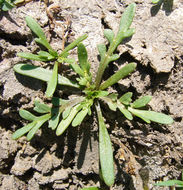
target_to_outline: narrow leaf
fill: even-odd
[[[114,32],[110,29],[105,29],[104,32],[104,36],[106,37],[110,44],[113,42],[114,36]]]
[[[27,135],[27,140],[30,141],[41,126],[49,119],[50,115],[49,116],[48,114],[43,116],[44,118],[40,120],[38,120],[35,126],[31,129]]]
[[[48,105],[41,103],[37,100],[33,103],[35,104],[34,111],[38,112],[39,113],[46,113],[51,112],[51,109]]]
[[[12,139],[16,140],[17,139],[21,137],[29,131],[35,126],[36,122],[32,122],[23,127],[14,132],[12,136]]]
[[[88,112],[88,110],[89,109],[85,108],[81,110],[76,116],[72,122],[72,126],[75,127],[81,124]]]
[[[106,104],[107,103],[109,107],[112,111],[116,111],[117,105],[114,101],[113,103],[113,100],[111,98],[107,97],[100,97],[101,100],[102,98],[103,102],[104,100]]]
[[[114,171],[113,154],[112,147],[110,139],[110,137],[106,128],[103,117],[101,111],[99,103],[96,107],[98,117],[99,127],[99,148],[100,162],[102,174],[104,181],[108,186],[112,186],[114,182]]]
[[[39,67],[33,66],[34,65],[24,64],[18,64],[13,67],[13,68],[15,71],[16,72],[23,75],[31,77],[47,82],[51,79],[52,73],[52,71],[50,70]],[[79,85],[72,81],[68,79],[67,78],[60,75],[58,75],[58,84],[63,85],[69,86],[72,87],[79,88]]]
[[[153,96],[144,96],[134,101],[131,105],[131,107],[136,108],[140,108],[145,106],[151,101],[152,97]]]
[[[76,114],[77,114],[80,109],[79,110],[80,105],[81,104],[77,105],[74,107],[72,109],[69,116],[65,119],[62,120],[59,124],[56,131],[56,135],[58,136],[62,134],[67,128],[70,124],[74,118]]]
[[[59,56],[61,57],[65,55],[66,53],[67,55],[67,52],[74,48],[81,42],[87,38],[88,37],[86,34],[78,38],[73,42],[66,47],[61,53]]]
[[[128,92],[126,93],[120,97],[119,101],[123,104],[125,105],[129,105],[132,100],[131,98],[133,94],[132,92]]]
[[[49,60],[45,57],[42,57],[38,55],[33,54],[31,53],[21,52],[17,54],[18,56],[23,58],[32,60],[41,61],[47,61]]]
[[[130,106],[128,109],[128,110],[135,115],[141,118],[144,118],[151,121],[163,124],[171,124],[173,123],[173,119],[169,116],[165,114],[152,111],[140,110],[131,108]]]
[[[118,102],[117,107],[118,105],[118,109],[122,112],[120,113],[124,113],[123,114],[127,119],[132,120],[133,118],[132,114],[126,109],[125,108],[123,105]]]
[[[97,47],[101,58],[101,62],[105,57],[106,51],[106,46],[104,44],[101,44],[97,45]]]
[[[58,62],[55,62],[51,78],[49,82],[48,83],[47,89],[46,92],[46,96],[49,97],[53,96],[53,94],[55,91],[57,85],[58,77]]]
[[[71,68],[78,74],[82,77],[86,76],[85,75],[84,71],[82,70],[78,64],[74,63],[69,65],[71,66]]]
[[[108,60],[108,62],[111,62],[116,60],[120,58],[120,55],[118,54],[114,54],[111,56],[110,57]]]
[[[70,112],[71,112],[72,106],[68,105],[70,106],[66,107],[66,108],[62,114],[62,118],[65,119],[69,116]]]
[[[100,85],[100,89],[103,90],[116,83],[121,79],[125,77],[129,74],[134,71],[136,67],[136,63],[131,63],[129,64],[128,64],[119,70],[108,79],[105,81]]]
[[[51,112],[51,119],[50,119],[48,124],[48,128],[52,128],[50,129],[55,130],[57,128],[59,121],[59,117],[60,119],[61,112],[59,112],[59,108],[53,108]]]
[[[77,53],[78,51],[78,55],[79,63],[83,71],[87,71],[85,72],[89,73],[90,67],[90,65],[88,61],[88,56],[87,51],[85,47],[81,42],[78,46]]]
[[[183,181],[177,180],[167,180],[169,181],[165,181],[154,184],[154,185],[159,186],[172,186],[179,187],[183,187]]]
[[[28,111],[23,109],[19,110],[19,115],[23,118],[27,120],[32,121],[37,119],[37,117]]]

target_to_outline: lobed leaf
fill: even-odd
[[[183,181],[177,180],[167,180],[169,181],[165,181],[154,184],[154,185],[159,186],[172,186],[179,187],[183,187]]]
[[[132,100],[131,98],[133,94],[132,92],[128,92],[126,93],[120,97],[119,101],[123,104],[128,105],[129,105]]]
[[[73,121],[72,122],[72,126],[75,127],[81,124],[88,112],[88,110],[89,109],[85,108],[83,109],[78,113],[77,114]]]
[[[69,116],[65,119],[62,120],[59,124],[56,131],[56,135],[59,136],[59,135],[63,134],[63,133],[70,124],[74,118],[77,113],[78,113],[80,109],[79,110],[80,104],[79,104],[74,107],[72,109]]]
[[[131,105],[131,107],[136,108],[140,108],[145,106],[151,101],[152,97],[153,96],[144,96],[134,101]]]
[[[39,113],[46,113],[51,112],[51,109],[48,105],[41,103],[37,100],[33,103],[35,104],[34,111],[38,112]]]
[[[145,122],[150,123],[150,121],[156,122],[162,124],[171,124],[173,123],[173,119],[169,116],[165,114],[152,111],[140,110],[131,108],[130,106],[128,109],[128,110],[133,114],[139,117],[144,120],[148,120]]]
[[[53,69],[52,75],[50,80],[49,81],[47,87],[45,95],[46,93],[46,97],[50,97],[53,96],[54,93],[56,89],[58,78],[58,62],[55,62]]]
[[[87,71],[85,72],[89,73],[90,67],[90,65],[88,61],[88,56],[87,51],[85,47],[81,42],[78,46],[77,51],[78,51],[78,55],[79,63],[83,71]]]
[[[23,118],[27,120],[32,121],[37,119],[37,117],[28,111],[23,109],[19,110],[19,115]]]
[[[121,79],[125,77],[129,74],[134,71],[136,67],[136,63],[130,63],[123,67],[114,74],[108,79],[101,84],[99,88],[102,90],[103,90],[116,83]]]
[[[104,36],[106,37],[110,44],[112,44],[114,37],[114,32],[110,29],[105,29],[104,32]]]
[[[17,139],[21,137],[33,128],[36,124],[35,120],[34,122],[32,122],[21,128],[14,132],[12,136],[12,139],[16,140]]]
[[[108,186],[112,186],[114,182],[114,172],[113,157],[112,144],[111,146],[110,136],[109,136],[101,111],[99,103],[96,107],[98,117],[99,127],[99,148],[100,162],[102,174],[104,181]]]
[[[18,64],[13,67],[13,68],[15,71],[16,72],[23,75],[31,77],[47,82],[51,79],[52,73],[52,71],[50,70],[39,67],[33,66],[34,65],[24,64]],[[72,81],[58,74],[58,84],[63,85],[69,86],[72,87],[79,88],[79,85]]]

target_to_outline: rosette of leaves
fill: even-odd
[[[74,127],[79,126],[83,121],[87,115],[91,115],[93,107],[94,107],[97,113],[99,128],[99,145],[100,171],[101,177],[107,186],[112,186],[114,182],[114,175],[113,152],[110,138],[104,119],[100,104],[105,101],[111,111],[115,111],[119,110],[127,119],[132,120],[135,115],[149,124],[151,121],[163,124],[171,124],[173,121],[171,117],[162,113],[141,109],[149,103],[152,97],[150,96],[144,96],[132,102],[132,93],[128,92],[120,97],[118,94],[108,92],[108,88],[134,71],[136,67],[136,63],[129,63],[122,67],[106,80],[102,81],[103,74],[109,63],[116,60],[120,57],[115,51],[118,46],[124,39],[133,35],[135,31],[131,26],[135,12],[136,3],[131,3],[126,9],[121,18],[118,32],[116,34],[110,29],[104,29],[104,35],[108,41],[108,47],[104,44],[97,45],[100,57],[99,67],[97,71],[96,77],[94,80],[90,70],[90,65],[86,48],[82,43],[77,44],[78,63],[70,63],[71,68],[75,71],[78,76],[76,79],[77,80],[77,84],[82,91],[82,95],[72,100],[65,100],[56,98],[53,98],[53,104],[52,108],[47,108],[47,112],[42,116],[38,117],[42,120],[37,124],[38,120],[37,117],[23,129],[23,127],[14,133],[13,138],[16,139],[25,134],[28,133],[28,140],[30,140],[29,133],[33,134],[40,127],[40,123],[49,122],[48,127],[56,131],[56,135],[62,135],[64,132],[70,125]],[[26,117],[19,113],[23,118],[27,119],[30,117]],[[36,102],[35,107],[38,107]],[[24,111],[22,112],[26,113],[28,112]]]
[[[27,66],[20,64],[18,64],[14,66],[14,70],[18,73],[25,75],[27,75],[47,82],[48,83],[46,91],[46,97],[52,97],[55,91],[56,87],[58,83],[64,85],[76,87],[78,87],[75,83],[62,76],[58,75],[58,67],[63,63],[70,63],[75,61],[74,59],[68,58],[69,54],[69,51],[77,46],[77,44],[84,40],[87,36],[88,35],[84,35],[80,37],[70,44],[60,53],[59,53],[53,49],[46,38],[46,37],[43,31],[40,26],[32,17],[28,16],[25,18],[27,24],[32,31],[37,37],[35,40],[38,44],[42,45],[46,50],[42,50],[35,54],[30,53],[26,52],[22,52],[18,53],[18,57],[19,56],[26,59],[39,61],[44,62],[49,62],[53,64],[53,71],[46,70],[42,68],[28,65]],[[48,74],[47,76],[43,74],[40,78],[39,76],[42,73]]]

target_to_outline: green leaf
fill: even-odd
[[[45,94],[46,94],[47,97],[49,97],[53,96],[54,93],[57,85],[58,77],[58,62],[55,62],[51,78],[48,83],[47,89]]]
[[[69,116],[65,119],[62,120],[59,124],[56,131],[56,135],[58,136],[60,135],[65,131],[72,121],[77,113],[78,113],[81,108],[80,109],[80,105],[81,104],[77,105],[74,107],[72,109]]]
[[[136,66],[136,63],[131,63],[129,64],[128,64],[123,67],[114,74],[108,79],[101,84],[99,88],[102,90],[103,90],[116,83],[121,79],[125,77],[135,70]]]
[[[52,103],[54,106],[58,106],[63,105],[69,102],[70,102],[70,100],[66,100],[56,97],[52,97]]]
[[[88,112],[88,110],[89,109],[85,108],[81,110],[76,116],[72,122],[72,126],[75,127],[81,124]]]
[[[21,52],[17,54],[18,56],[23,58],[32,60],[41,61],[48,61],[48,58],[39,56],[39,55],[32,54],[32,53]]]
[[[41,126],[48,120],[49,120],[50,116],[50,114],[46,114],[46,115],[40,117],[40,120],[37,120],[36,125],[31,129],[27,135],[27,140],[30,141]]]
[[[39,113],[46,113],[51,112],[51,109],[48,105],[41,103],[37,100],[33,103],[35,104],[34,111],[38,112]]]
[[[59,56],[59,57],[63,57],[66,53],[67,55],[67,52],[74,48],[81,42],[87,38],[88,37],[86,34],[78,38],[73,42],[70,44],[63,50]]]
[[[101,59],[101,61],[104,60],[106,52],[106,46],[104,44],[101,44],[97,45],[97,46]]]
[[[129,105],[132,100],[131,98],[133,94],[132,92],[128,92],[126,93],[120,97],[119,101],[123,104],[125,105]]]
[[[113,42],[114,36],[114,32],[110,29],[105,29],[104,32],[104,36],[106,37],[110,44]]]
[[[88,61],[88,56],[87,51],[85,47],[81,42],[78,46],[77,50],[78,54],[79,63],[83,71],[87,71],[85,72],[89,73],[90,67],[90,65]]]
[[[104,181],[108,186],[112,186],[114,182],[114,171],[113,154],[112,147],[110,139],[110,137],[106,128],[103,117],[101,111],[99,103],[96,107],[98,117],[99,127],[99,148],[100,162],[102,174]]]
[[[131,105],[131,107],[136,108],[140,108],[145,106],[151,101],[152,97],[153,96],[144,96],[134,101]]]
[[[71,68],[78,74],[82,77],[86,76],[85,75],[84,72],[80,67],[78,64],[74,63],[69,65],[71,66]]]
[[[120,55],[118,54],[113,54],[113,56],[112,54],[108,60],[108,62],[111,62],[116,60],[120,58]]]
[[[59,117],[60,119],[61,112],[59,112],[59,108],[53,108],[51,111],[51,119],[50,119],[48,124],[48,128],[52,128],[50,129],[55,130],[57,128],[59,121]]]
[[[23,118],[27,120],[32,121],[37,119],[37,117],[28,111],[23,109],[19,110],[19,115]]]
[[[29,27],[39,38],[40,39],[36,38],[35,41],[38,43],[42,44],[44,46],[50,51],[54,53],[54,51],[47,40],[45,35],[39,24],[31,17],[30,16],[26,16],[26,19],[25,17],[26,22]]]
[[[132,114],[126,109],[125,108],[123,105],[118,102],[117,107],[118,105],[118,109],[122,112],[120,113],[124,113],[123,114],[127,119],[132,120],[133,118]]]
[[[98,91],[96,96],[95,97],[95,98],[104,97],[110,94],[109,93],[108,91]]]
[[[108,97],[102,97],[99,99],[103,99],[102,100],[106,102],[104,103],[107,103],[109,107],[112,111],[116,111],[117,106],[116,102],[112,102],[114,101],[110,98]]]
[[[183,181],[177,180],[167,180],[169,181],[165,181],[154,184],[154,185],[159,186],[172,186],[179,187],[183,187]]]
[[[17,139],[21,137],[29,131],[35,126],[36,122],[34,122],[36,121],[32,122],[21,128],[14,132],[12,136],[12,139],[16,140]]]
[[[169,116],[165,114],[152,111],[140,110],[131,108],[130,106],[128,109],[128,110],[133,114],[139,117],[144,120],[144,119],[148,120],[146,122],[149,120],[150,121],[156,122],[162,124],[171,124],[173,123],[173,119]]]
[[[40,67],[32,66],[34,65],[24,64],[18,64],[13,67],[14,71],[20,74],[31,77],[47,82],[51,79],[52,73],[52,71],[47,69],[44,69]],[[63,85],[69,86],[72,87],[79,88],[79,85],[72,81],[58,74],[58,84]]]
[[[49,53],[45,51],[39,51],[38,54],[40,57],[45,58],[48,60],[52,60],[56,58],[55,57]]]
[[[2,9],[3,11],[7,11],[13,8],[14,6],[10,1],[4,0],[3,3]]]
[[[156,4],[160,2],[162,0],[152,0],[152,3]]]
[[[65,119],[69,116],[70,112],[71,112],[72,106],[70,106],[66,107],[66,108],[62,114],[62,118]]]
[[[122,15],[120,22],[119,30],[117,34],[116,40],[116,44],[115,47],[116,47],[121,43],[123,39],[132,35],[133,35],[134,31],[134,29],[129,29],[130,25],[131,26],[135,13],[136,5],[137,4],[133,3],[131,4],[127,7]]]
[[[131,25],[135,14],[136,5],[137,4],[133,3],[131,4],[127,7],[122,15],[120,22],[119,29],[118,33],[124,33],[128,30]]]
[[[88,187],[80,189],[81,190],[102,190],[100,188],[96,187]]]

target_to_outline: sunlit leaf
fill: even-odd
[[[159,182],[153,185],[160,186],[172,186],[179,187],[183,187],[183,181],[177,180],[169,180],[167,181]]]
[[[65,119],[69,116],[70,112],[71,112],[72,106],[68,106],[64,111],[62,114],[62,118]]]
[[[173,119],[169,116],[165,114],[152,111],[140,110],[131,108],[130,106],[128,109],[132,114],[133,114],[143,119],[144,118],[151,121],[163,124],[171,124],[173,123]]]
[[[108,97],[102,97],[99,99],[103,99],[102,100],[106,102],[104,103],[107,103],[109,107],[112,111],[116,111],[117,106],[116,102],[112,102],[114,101],[110,98]]]
[[[78,113],[80,109],[79,110],[80,105],[81,104],[77,105],[74,107],[72,109],[69,116],[65,119],[62,120],[59,124],[56,131],[56,135],[58,136],[62,134],[70,124],[74,118],[77,113]]]
[[[106,53],[106,46],[104,44],[101,44],[97,45],[97,47],[101,58],[101,62],[104,58]]]
[[[77,114],[73,121],[72,122],[72,126],[75,127],[81,124],[88,112],[88,110],[89,109],[85,108],[83,109],[78,113]]]
[[[83,77],[85,76],[84,72],[80,67],[78,64],[74,63],[69,65],[71,66],[71,68],[78,74]]]
[[[78,52],[78,55],[79,63],[83,71],[87,71],[85,72],[89,73],[90,67],[90,65],[88,61],[88,56],[87,51],[85,47],[81,42],[78,46],[78,50],[77,48]]]
[[[34,122],[36,121],[32,122],[21,128],[15,131],[12,136],[12,139],[16,140],[17,139],[21,137],[28,132],[35,126],[36,122]]]
[[[114,74],[108,79],[105,81],[100,85],[100,89],[103,90],[116,83],[121,79],[125,77],[135,70],[136,66],[136,63],[131,63],[129,64],[128,64],[123,67]]]
[[[39,113],[46,113],[51,112],[51,109],[48,105],[41,103],[37,100],[33,103],[35,104],[34,111],[38,112]]]
[[[112,54],[108,60],[108,62],[111,62],[116,60],[120,58],[120,55],[118,54],[113,54],[113,56]]]
[[[38,119],[34,127],[28,132],[27,136],[27,140],[30,141],[38,130],[50,117],[50,115],[49,114],[45,115],[39,118],[41,119],[39,121]]]
[[[132,92],[128,92],[126,93],[120,97],[119,101],[123,104],[125,105],[129,105],[132,100],[131,98],[133,94]]]
[[[37,119],[37,117],[28,111],[23,109],[19,110],[19,115],[23,118],[27,120],[32,121]]]
[[[46,88],[46,93],[45,93],[47,97],[49,97],[53,96],[54,93],[57,85],[58,77],[58,62],[55,62],[51,78],[49,82],[48,83],[47,90]]]
[[[31,77],[47,82],[51,79],[52,73],[52,71],[50,70],[39,67],[33,66],[34,65],[24,64],[18,64],[13,67],[13,68],[15,71],[16,72],[23,75]],[[58,84],[63,85],[70,86],[72,87],[79,88],[79,85],[76,83],[58,74]]]
[[[100,162],[102,174],[104,181],[108,186],[112,186],[114,182],[114,171],[113,154],[112,147],[109,134],[108,133],[106,126],[104,122],[104,120],[101,111],[99,103],[96,107],[97,111],[99,126],[99,148]]]
[[[17,54],[18,56],[23,58],[32,60],[41,61],[48,61],[48,58],[46,57],[41,57],[41,56],[30,53],[25,52],[21,52]]]
[[[117,107],[118,105],[118,108],[123,114],[127,119],[132,120],[133,118],[132,114],[121,104],[118,102]]]
[[[140,108],[145,106],[151,101],[152,97],[153,96],[144,96],[134,101],[131,105],[131,107],[136,108]]]
[[[104,35],[110,43],[110,45],[113,41],[114,37],[114,32],[110,29],[105,29],[104,31]]]
[[[52,128],[50,129],[55,130],[57,128],[59,121],[59,117],[60,119],[61,112],[59,112],[59,108],[53,108],[51,111],[51,118],[48,123],[48,128]]]

